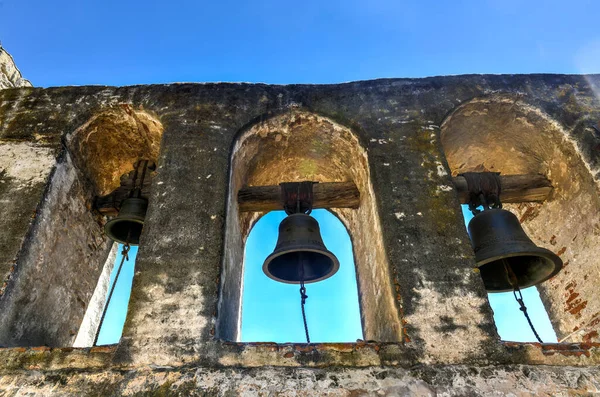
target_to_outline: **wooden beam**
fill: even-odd
[[[524,175],[500,175],[501,185],[501,194],[500,198],[502,203],[540,202],[546,201],[553,188],[551,183],[545,176],[536,174],[526,174]],[[459,197],[460,202],[464,204],[468,203],[469,197],[467,187],[467,183],[464,177],[457,176],[452,179]]]
[[[503,203],[536,202],[544,202],[552,191],[552,184],[544,175],[531,175],[501,175],[502,190],[501,199]],[[314,185],[314,208],[358,208],[360,201],[360,194],[354,182],[336,182],[334,183],[319,183]],[[280,195],[280,186],[275,185],[271,186],[256,186],[243,188],[238,193],[238,204],[240,212],[248,212],[252,211],[263,212],[282,209]],[[465,177],[454,177],[452,179],[461,203],[468,203],[468,192]]]
[[[327,183],[318,183],[313,186],[313,208],[358,208],[360,201],[360,193],[354,182],[329,182]],[[279,185],[271,186],[259,186],[245,187],[238,192],[238,204],[240,212],[263,212],[282,209],[281,198],[281,189]]]
[[[551,182],[543,175],[527,175],[501,175],[502,190],[501,199],[503,203],[538,202],[545,202],[552,190]],[[314,208],[358,208],[360,201],[360,193],[354,182],[331,182],[315,184],[313,188],[314,196]],[[238,204],[240,212],[265,212],[275,210],[281,210],[280,185],[272,186],[254,186],[241,189],[238,193]],[[127,197],[131,188],[130,183],[126,182],[118,189],[109,195],[96,198],[96,209],[102,214],[108,216],[117,216],[119,203]],[[462,177],[454,177],[452,180],[461,203],[468,203],[468,194],[466,180]],[[148,197],[150,193],[150,181],[148,177],[143,186],[142,195]]]
[[[120,204],[123,200],[127,198],[132,187],[132,183],[128,185],[122,186],[110,194],[106,196],[97,197],[95,201],[95,208],[103,215],[113,217],[117,215]],[[150,196],[151,182],[149,179],[148,181],[144,183],[141,193],[142,197],[148,198]]]
[[[125,198],[129,197],[130,192],[134,187],[133,177],[135,176],[135,169],[127,174],[121,176],[121,186],[108,195],[95,198],[94,207],[103,215],[112,217],[117,215],[120,204]],[[154,162],[150,161],[148,162],[146,172],[141,191],[142,197],[148,198],[150,195],[152,179],[155,173],[155,166]],[[141,168],[138,172],[138,178],[141,179]]]

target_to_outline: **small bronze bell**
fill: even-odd
[[[537,246],[530,240],[522,228],[517,217],[509,211],[501,209],[491,209],[479,213],[469,222],[468,229],[475,253],[477,265],[484,282],[485,287],[488,292],[498,292],[513,291],[514,287],[525,288],[541,283],[556,275],[562,269],[562,260],[551,251]],[[517,286],[513,286],[509,280],[506,266],[510,266],[517,280]]]
[[[274,252],[267,257],[263,265],[263,272],[273,280],[289,284],[312,283],[326,279],[334,275],[339,270],[339,262],[335,255],[328,250],[323,243],[318,222],[309,215],[298,213],[287,216],[280,224],[278,240]]]
[[[141,198],[128,198],[123,201],[119,212],[117,216],[106,223],[105,228],[105,232],[108,237],[123,244],[128,243],[131,245],[139,245],[140,238],[148,204],[148,200]]]

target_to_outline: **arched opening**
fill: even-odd
[[[29,232],[30,243],[20,252],[15,269],[0,300],[0,346],[72,346],[81,330],[85,331],[82,344],[90,346],[97,324],[96,315],[104,299],[92,299],[100,280],[100,285],[110,272],[107,268],[113,265],[108,261],[113,243],[105,237],[103,229],[105,219],[95,205],[98,197],[108,195],[114,190],[120,190],[121,176],[127,175],[136,160],[143,158],[156,158],[163,128],[157,119],[141,110],[133,110],[128,104],[100,111],[65,139],[66,149],[56,161]]]
[[[588,299],[596,295],[595,290],[600,280],[598,269],[598,258],[600,254],[600,198],[598,185],[574,144],[563,127],[539,110],[518,99],[504,95],[474,100],[463,105],[445,120],[441,129],[442,144],[453,175],[468,172],[494,171],[506,175],[542,174],[551,181],[553,189],[547,200],[542,203],[527,202],[503,205],[517,215],[525,231],[535,244],[548,249],[560,256],[564,264],[563,269],[553,278],[537,286],[559,341],[573,342],[598,340],[597,328],[600,321],[600,301]]]
[[[242,187],[277,185],[283,182],[313,181],[318,182],[354,182],[360,192],[360,206],[356,209],[342,208],[332,209],[347,228],[352,240],[356,267],[363,332],[366,339],[384,341],[401,341],[401,326],[398,309],[393,295],[388,263],[381,234],[381,228],[371,181],[367,154],[355,135],[348,129],[330,120],[308,112],[293,109],[285,113],[255,124],[244,130],[235,141],[231,157],[224,258],[221,274],[221,291],[218,310],[217,337],[228,340],[238,340],[240,335],[244,245],[253,224],[263,214],[256,212],[240,212],[237,201],[237,194]]]
[[[245,245],[241,338],[243,342],[261,341],[266,342],[304,342],[305,340],[298,285],[279,283],[267,277],[262,270],[263,261],[273,251],[277,238],[278,225],[287,215],[282,211],[272,211],[259,219],[250,232]],[[306,313],[311,342],[353,342],[363,338],[357,291],[356,274],[350,237],[344,226],[334,214],[322,209],[317,209],[310,214],[318,221],[325,246],[340,260],[340,268],[335,275],[325,280],[307,285]]]
[[[67,138],[70,150],[77,154],[76,161],[82,173],[91,183],[94,211],[108,218],[114,218],[120,213],[124,200],[129,197],[148,199],[163,131],[161,123],[153,116],[143,111],[133,109],[126,104],[100,112]],[[114,242],[107,236],[112,247],[87,308],[74,344],[77,347],[118,343],[122,333],[128,306],[137,254],[137,242],[133,242],[132,246],[126,252],[121,241]],[[112,231],[118,239],[125,239],[123,226],[115,226]],[[142,224],[132,223],[135,227],[136,232],[141,232]]]

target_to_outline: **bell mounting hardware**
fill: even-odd
[[[489,293],[512,291],[534,334],[538,341],[542,343],[531,322],[521,295],[520,289],[539,284],[557,274],[562,267],[562,260],[554,253],[544,248],[536,246],[528,237],[522,228],[517,217],[509,211],[502,209],[502,204],[500,199],[501,187],[499,173],[487,172],[483,173],[469,173],[461,174],[467,181],[469,193],[469,208],[474,216],[468,226],[468,230],[475,254],[475,259],[486,289]],[[483,206],[483,210],[478,209]]]
[[[284,183],[280,184],[282,206],[288,216],[280,223],[278,240],[274,251],[266,259],[263,265],[263,272],[270,278],[279,282],[291,284],[300,284],[301,304],[307,342],[310,342],[304,307],[307,297],[304,283],[312,283],[324,280],[332,276],[338,271],[340,264],[335,255],[326,248],[321,236],[318,222],[310,215],[313,203],[313,182],[304,182]]]

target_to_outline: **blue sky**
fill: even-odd
[[[137,255],[138,247],[132,246],[128,255],[129,260],[124,262],[106,313],[104,321],[99,333],[97,344],[100,345],[118,343],[121,336],[127,312],[127,306],[129,301],[133,279],[135,259]],[[118,247],[118,252],[113,270],[110,277],[109,292],[112,287],[120,263],[122,259],[122,243]]]
[[[0,0],[0,41],[13,56],[25,76],[36,86],[51,86],[92,84],[123,85],[191,81],[234,81],[280,83],[329,83],[385,77],[406,77],[474,73],[527,73],[542,72],[563,73],[600,72],[600,30],[598,26],[600,2],[596,0],[471,0],[467,1],[413,0],[327,1],[307,0],[300,2],[270,1],[183,1]]]
[[[287,215],[282,211],[273,211],[261,218],[252,229],[246,243],[242,319],[242,341],[292,342],[306,342],[300,303],[299,285],[279,283],[267,277],[262,270],[262,266],[267,256],[274,250],[278,235],[278,225]],[[363,337],[361,326],[356,275],[350,238],[343,224],[332,213],[322,210],[314,210],[311,214],[319,223],[323,240],[326,246],[340,261],[340,268],[336,274],[321,282],[306,284],[308,298],[305,307],[311,342],[354,342]]]

